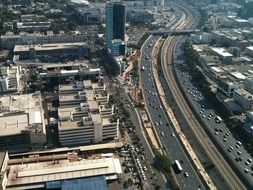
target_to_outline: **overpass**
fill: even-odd
[[[192,29],[171,29],[169,30],[157,30],[149,31],[148,33],[155,35],[167,35],[165,34],[172,35],[188,35],[194,33],[200,33],[200,30]]]

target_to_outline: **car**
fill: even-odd
[[[215,135],[218,135],[218,132],[216,130]]]
[[[164,136],[164,134],[165,133],[161,132],[161,135]]]
[[[223,138],[223,141],[226,142],[228,140],[225,138]]]
[[[175,137],[175,134],[173,133],[170,134],[172,135],[170,136]]]
[[[249,162],[247,161],[246,160],[245,165],[249,165]]]
[[[240,155],[241,155],[241,151],[237,151],[237,154]]]
[[[243,144],[239,141],[238,141],[235,143],[239,146],[241,146]],[[229,133],[230,133],[230,132],[229,131]]]
[[[249,171],[246,167],[244,170],[245,173],[249,173]]]
[[[146,171],[147,171],[147,167],[145,166],[143,166],[143,170]]]
[[[250,163],[253,161],[251,160],[253,159],[249,158],[246,160]]]
[[[189,176],[188,172],[184,172],[184,176],[187,177]]]

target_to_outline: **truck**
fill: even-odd
[[[183,169],[179,161],[177,160],[175,160],[174,163],[174,169],[176,173],[181,173]]]

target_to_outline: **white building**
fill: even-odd
[[[8,32],[4,35],[1,36],[2,47],[8,49],[12,49],[17,45],[25,45],[38,44],[57,43],[61,43],[80,42],[84,42],[85,40],[85,35],[83,34],[73,32],[71,33],[64,33],[62,30],[59,34],[55,34],[51,31],[47,31],[47,33],[46,34],[38,32],[34,33],[30,33],[22,32],[21,33],[16,35],[12,32]]]
[[[18,66],[12,66],[10,67],[1,67],[0,70],[2,77],[0,77],[0,93],[12,92],[19,91],[20,81],[20,67]]]
[[[243,111],[247,111],[252,109],[253,103],[253,95],[247,91],[243,89],[237,89],[234,94],[234,98],[236,102],[240,105],[243,110]]]
[[[233,60],[232,59],[233,55],[231,54],[226,50],[223,48],[213,47],[211,48],[212,52],[216,55],[219,56],[220,59],[226,62]]]
[[[46,132],[44,120],[44,112],[42,106],[42,101],[40,92],[35,92],[37,93],[30,94],[16,95],[4,96],[0,98],[0,108],[1,112],[0,121],[0,127],[1,131],[0,138],[0,147],[9,149],[10,148],[14,148],[18,151],[20,151],[24,148],[33,147],[33,146],[38,147],[42,147],[46,142]],[[18,149],[20,146],[20,150]]]
[[[114,139],[118,139],[119,133],[118,127],[120,122],[117,120],[112,120],[112,116],[114,112],[114,106],[110,107],[108,104],[109,96],[105,91],[105,87],[97,84],[92,83],[89,81],[84,81],[82,82],[78,82],[74,85],[59,85],[59,98],[60,106],[58,110],[59,119],[58,126],[59,135],[60,143],[65,146],[95,143],[99,143],[107,140]]]
[[[245,51],[247,55],[250,55],[248,56],[253,57],[253,46],[248,46],[250,47],[246,47]]]

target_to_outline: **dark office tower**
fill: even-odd
[[[118,43],[121,47],[122,49],[122,44],[124,47],[125,41],[125,30],[126,16],[125,5],[121,4],[123,3],[107,3],[106,6],[106,48],[111,50],[116,48],[112,48],[113,42],[113,40],[117,40]],[[121,43],[119,43],[119,40],[121,40]],[[114,52],[111,53],[114,55]],[[115,42],[114,45],[115,47]]]

